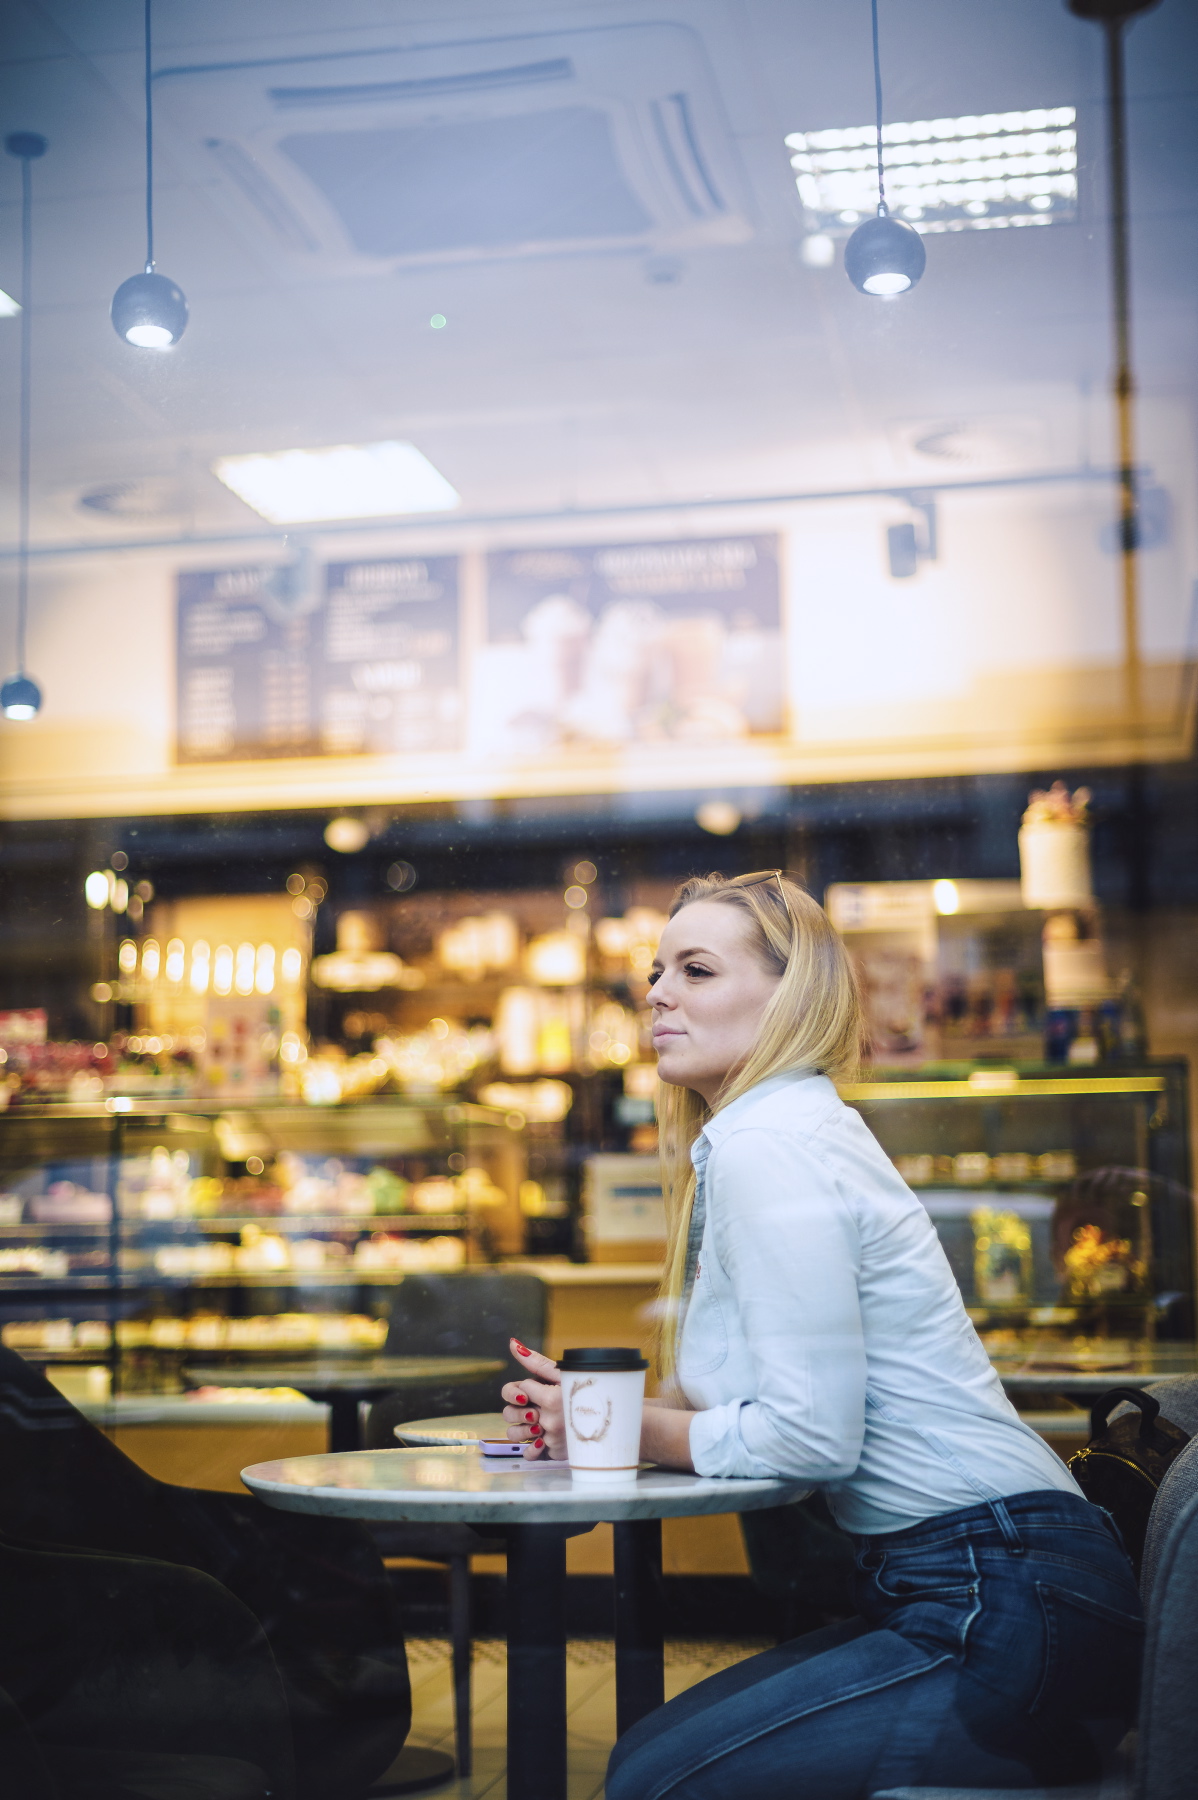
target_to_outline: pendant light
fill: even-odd
[[[885,198],[882,130],[883,110],[878,21],[878,0],[871,0],[876,109],[878,182],[879,199],[876,217],[860,224],[847,241],[844,254],[845,270],[853,284],[861,292],[874,297],[893,297],[914,287],[924,272],[926,253],[920,234],[904,222],[891,217]]]
[[[144,85],[146,140],[146,221],[147,243],[145,270],[123,282],[114,295],[111,307],[112,324],[121,338],[137,348],[165,349],[177,342],[188,324],[188,310],[184,295],[176,283],[155,271],[153,233],[153,122],[151,68],[151,0],[145,0],[144,47]]]
[[[43,697],[37,684],[25,671],[28,582],[31,434],[32,193],[31,164],[45,153],[47,140],[33,132],[15,132],[6,137],[5,149],[22,163],[22,242],[19,432],[17,600],[17,673],[0,684],[0,710],[7,719],[25,721],[37,716]]]

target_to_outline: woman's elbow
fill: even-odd
[[[816,1434],[802,1431],[781,1420],[774,1420],[772,1429],[765,1434],[758,1454],[761,1460],[774,1467],[779,1478],[803,1480],[822,1485],[843,1481],[856,1472],[863,1449],[863,1434],[848,1436],[842,1433]]]

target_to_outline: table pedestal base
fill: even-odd
[[[564,1800],[566,1785],[565,1543],[571,1527],[520,1524],[507,1527],[508,1689],[508,1793],[522,1800]]]
[[[614,1629],[618,1737],[664,1702],[662,1552],[662,1527],[659,1519],[614,1522]]]

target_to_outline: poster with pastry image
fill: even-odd
[[[577,547],[544,546],[491,552],[487,560],[486,640],[476,654],[469,729],[472,749],[479,754],[538,755],[546,750],[659,743],[712,743],[781,732],[785,715],[778,542],[776,535],[758,535]]]

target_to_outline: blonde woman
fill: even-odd
[[[643,1457],[711,1477],[784,1476],[821,1488],[838,1523],[855,1539],[857,1621],[812,1632],[706,1680],[649,1716],[619,1740],[609,1770],[606,1800],[858,1800],[908,1784],[1019,1789],[1087,1780],[1134,1715],[1141,1625],[1132,1567],[1105,1515],[1085,1501],[1062,1463],[1012,1409],[973,1329],[928,1215],[832,1082],[854,1067],[863,1028],[854,977],[843,947],[818,904],[781,872],[690,880],[679,890],[655,960],[650,998],[662,1086],[662,1141],[670,1236],[661,1368],[665,1398],[645,1408]],[[514,1343],[530,1378],[504,1388],[509,1429],[531,1455],[566,1455],[555,1365]]]

